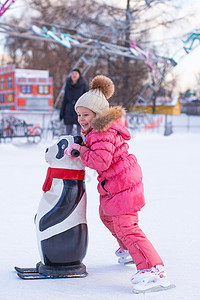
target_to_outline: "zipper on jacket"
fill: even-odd
[[[106,179],[104,179],[101,183],[101,185],[105,192],[107,193],[108,197],[110,197],[110,193],[106,190],[104,186],[106,181]]]

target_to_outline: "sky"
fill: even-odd
[[[199,0],[192,0],[188,1],[184,0],[172,0],[173,4],[175,4],[180,8],[176,10],[178,16],[182,16],[186,15],[190,13],[195,14],[189,20],[180,26],[177,26],[174,31],[163,32],[163,37],[161,34],[160,38],[161,40],[167,36],[172,37],[177,37],[169,47],[169,55],[174,55],[178,50],[182,58],[175,56],[175,61],[177,57],[178,66],[174,68],[172,73],[177,76],[178,82],[178,89],[183,90],[189,88],[196,88],[197,77],[200,72],[200,61],[199,57],[200,51],[200,47],[198,47],[189,54],[187,55],[183,49],[184,44],[180,38],[187,33],[195,32],[195,29],[200,29],[199,13],[200,9],[200,4]],[[25,7],[27,11],[27,2],[23,0],[16,0],[14,4],[12,4],[9,10],[5,13],[7,17],[17,13],[20,15]],[[121,1],[111,0],[108,1],[98,0],[107,4],[118,4],[125,8],[127,1],[125,0]],[[200,43],[197,39],[194,45],[198,45],[198,41],[200,45]],[[4,17],[0,20],[0,21],[4,21]],[[160,51],[162,53],[162,45]],[[158,38],[161,33],[159,35],[155,37]],[[134,0],[130,3],[134,3]],[[182,51],[179,50],[182,49]]]
[[[178,60],[178,64],[176,68],[174,68],[173,73],[178,76],[179,86],[182,90],[182,91],[192,87],[195,89],[198,86],[196,85],[198,74],[200,74],[200,41],[196,40],[194,44],[194,49],[188,54],[186,54],[183,49],[179,54],[182,56],[183,55],[182,59]],[[185,23],[185,25],[179,28],[178,32],[185,34],[186,33],[192,33],[194,32],[199,33],[196,29],[200,29],[199,13],[200,9],[200,4],[199,0],[195,0],[185,1],[187,0],[179,1],[175,0],[172,2],[177,2],[183,8],[182,13],[186,15],[190,13],[194,15]],[[177,42],[177,49],[181,49],[181,45],[184,46],[187,44],[180,43],[180,41],[175,40],[175,46]],[[186,40],[190,35],[190,34],[183,39]],[[187,46],[191,46],[188,43]]]

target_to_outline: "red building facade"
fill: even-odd
[[[53,107],[53,81],[52,77],[49,77],[49,71],[45,70],[16,69],[14,65],[9,65],[4,67],[0,67],[0,109],[21,110],[51,110]]]

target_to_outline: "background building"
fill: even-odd
[[[49,77],[49,71],[45,70],[18,69],[14,65],[9,65],[4,67],[0,67],[0,110],[4,109],[17,110],[53,110],[53,81],[52,77]]]

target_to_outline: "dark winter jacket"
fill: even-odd
[[[71,83],[71,78],[67,78],[66,83],[64,97],[60,112],[60,120],[64,119],[64,123],[67,125],[68,124],[78,124],[77,115],[74,109],[74,106],[79,97],[83,94],[89,90],[89,88],[85,80],[81,77],[80,77],[75,85]]]

